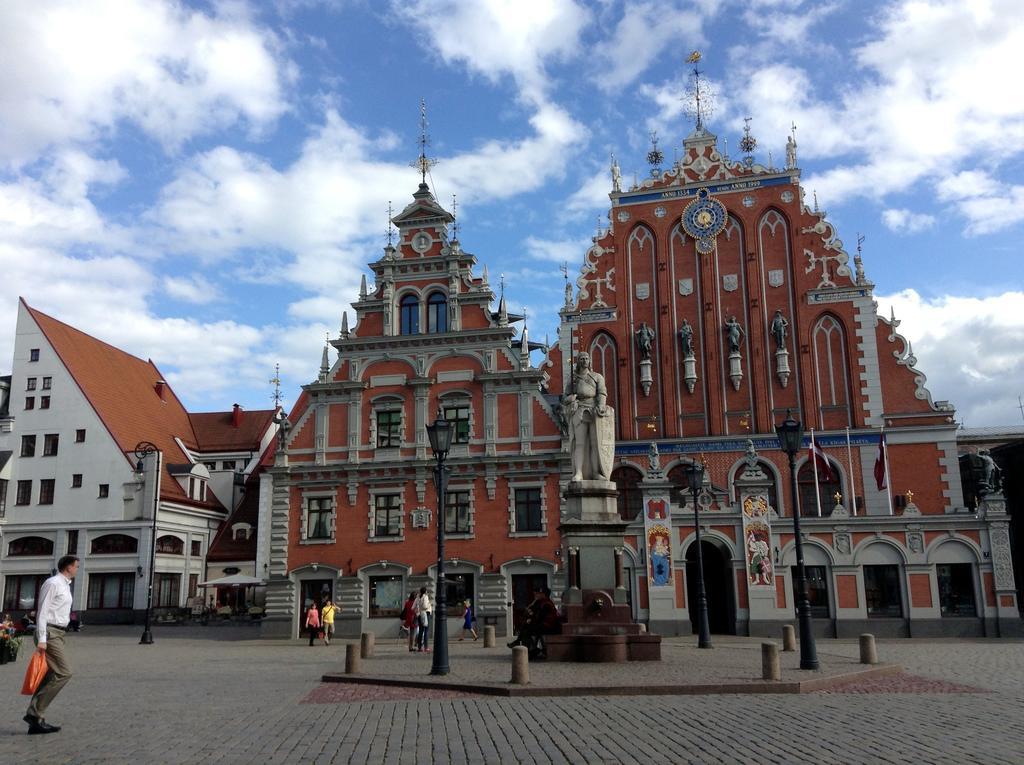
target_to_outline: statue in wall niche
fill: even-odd
[[[978,452],[978,456],[982,462],[982,473],[979,488],[983,494],[998,493],[1001,489],[1001,471],[990,454],[990,450],[984,449]]]
[[[684,318],[679,333],[683,353],[685,358],[694,354],[693,337],[693,329],[688,320]]]
[[[641,360],[648,361],[651,359],[653,340],[655,336],[653,329],[648,326],[645,322],[641,322],[640,326],[635,333],[635,337],[639,351],[641,356]]]
[[[777,350],[784,350],[786,346],[786,340],[789,323],[783,315],[781,310],[777,309],[771,324],[770,330],[775,340]]]
[[[725,328],[730,352],[739,352],[741,342],[746,334],[734,315],[725,322]]]
[[[564,397],[563,408],[568,421],[569,443],[573,471],[572,480],[610,480],[614,451],[614,410],[607,406],[607,391],[604,377],[592,369],[590,355],[582,351],[577,357],[568,394]]]

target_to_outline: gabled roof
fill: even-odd
[[[272,427],[276,410],[260,410],[246,411],[239,409],[239,424],[235,426],[235,413],[231,411],[219,412],[191,413],[189,417],[197,442],[198,450],[202,452],[220,452],[253,451],[258,450],[268,429]]]
[[[161,483],[161,499],[209,508],[225,510],[216,499],[203,502],[191,499],[168,470],[169,465],[191,462],[175,440],[176,436],[191,450],[198,446],[189,415],[155,364],[150,360],[145,361],[30,307],[22,298],[22,303],[35,321],[72,377],[131,465],[135,464],[134,449],[139,442],[149,441],[163,452],[163,475]],[[162,382],[162,397],[157,388],[157,382]]]
[[[393,223],[400,228],[414,224],[427,224],[450,223],[454,221],[454,217],[446,210],[439,205],[426,184],[422,182],[417,191],[413,194],[414,200],[392,219]]]
[[[221,526],[214,538],[207,553],[207,560],[224,562],[256,560],[257,545],[260,481],[260,476],[269,466],[273,465],[277,444],[276,438],[265,448],[258,465],[252,472],[246,481],[244,488],[244,495],[240,503]],[[235,539],[232,526],[238,523],[247,523],[251,526],[252,532],[247,540]]]

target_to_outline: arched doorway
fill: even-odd
[[[721,547],[713,542],[702,539],[701,546],[703,556],[705,589],[707,601],[709,627],[712,634],[735,634],[735,605],[730,573],[732,569],[729,559]],[[687,603],[691,618],[692,632],[696,635],[698,614],[697,591],[697,544],[691,543],[687,550],[686,559]]]

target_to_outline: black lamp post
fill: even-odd
[[[699,462],[692,462],[687,469],[687,473],[693,500],[694,510],[697,557],[697,598],[698,620],[698,648],[709,649],[713,647],[710,634],[704,573],[699,512],[699,496],[703,480],[704,468]]]
[[[144,631],[139,642],[147,645],[154,643],[151,628],[151,617],[152,609],[157,519],[160,487],[161,453],[153,443],[143,441],[136,445],[134,453],[137,458],[136,472],[144,475],[144,458],[150,454],[155,454],[154,484],[153,489],[154,494],[152,514],[152,525],[147,600]]]
[[[437,523],[437,574],[435,610],[434,647],[431,675],[446,675],[450,672],[449,663],[447,623],[447,599],[445,577],[445,553],[444,548],[447,469],[444,463],[451,445],[453,433],[452,423],[446,420],[440,408],[434,423],[426,425],[429,441],[436,460],[435,478],[438,500]]]
[[[797,604],[801,651],[800,668],[806,670],[817,670],[819,666],[812,629],[800,524],[800,512],[798,506],[796,456],[802,445],[803,432],[801,423],[793,419],[788,409],[786,419],[775,428],[781,449],[788,455],[790,474],[790,484],[792,497],[795,546],[797,561]]]

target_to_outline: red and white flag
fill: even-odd
[[[827,481],[833,480],[833,475],[831,466],[824,452],[817,443],[812,432],[808,455],[808,459],[814,464],[816,471],[821,471],[820,475]]]
[[[887,489],[886,472],[887,451],[884,432],[880,437],[876,460],[874,466],[874,475],[877,487],[879,491]]]

